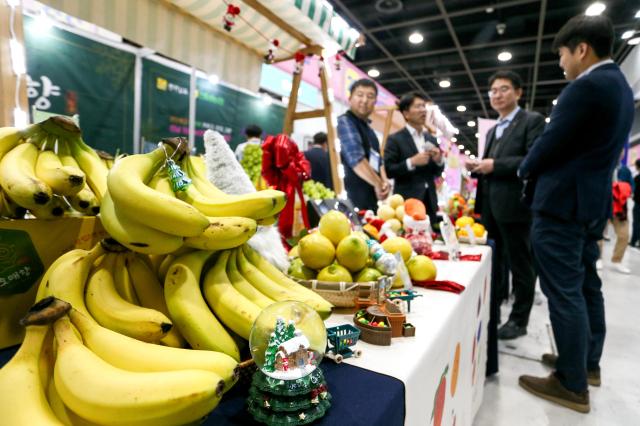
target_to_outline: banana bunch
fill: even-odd
[[[216,407],[222,395],[236,382],[238,375],[237,361],[219,352],[172,348],[143,342],[112,331],[99,325],[85,314],[57,298],[45,298],[36,304],[25,318],[26,336],[18,352],[0,371],[0,407],[3,413],[3,424],[18,425],[171,425],[183,425],[198,421]]]
[[[234,340],[227,332],[225,327],[244,339],[248,340],[252,326],[256,318],[264,308],[277,301],[294,300],[306,303],[313,308],[324,318],[330,315],[332,305],[315,293],[292,281],[246,244],[238,248],[216,252],[196,250],[175,258],[169,266],[164,283],[164,294],[171,318],[181,334],[193,348],[221,351],[237,359],[238,349]],[[208,271],[204,268],[212,259],[214,263]]]
[[[0,215],[9,218],[20,218],[23,210],[27,210],[36,217],[45,219],[59,217],[73,210],[89,215],[95,215],[99,212],[101,199],[106,191],[106,184],[108,169],[93,149],[86,145],[82,139],[80,129],[69,119],[58,116],[20,130],[10,127],[0,128],[0,186],[2,190],[0,200]]]
[[[220,250],[234,248],[244,244],[256,231],[258,223],[263,224],[273,223],[286,202],[284,193],[272,189],[244,195],[231,195],[224,193],[207,180],[201,162],[185,154],[186,143],[181,138],[164,139],[157,149],[149,153],[132,155],[117,160],[108,174],[107,189],[101,205],[101,217],[103,226],[112,237],[130,250],[151,255],[160,255],[172,253],[184,246],[202,250]]]

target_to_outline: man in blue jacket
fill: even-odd
[[[632,124],[634,109],[632,92],[623,74],[611,58],[614,34],[611,22],[606,17],[579,15],[568,21],[554,38],[553,49],[559,53],[561,67],[570,83],[561,93],[544,132],[535,142],[519,168],[519,176],[527,181],[527,188],[534,186],[531,207],[533,214],[531,240],[542,289],[548,299],[550,318],[558,351],[558,357],[545,353],[543,363],[555,366],[555,372],[548,377],[521,376],[519,382],[524,389],[540,397],[584,413],[590,410],[588,384],[600,386],[600,362],[605,334],[604,303],[596,267],[599,252],[598,243],[612,208],[612,176]]]

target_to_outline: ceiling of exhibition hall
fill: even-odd
[[[411,91],[426,92],[460,131],[459,141],[475,152],[477,126],[469,126],[478,117],[496,117],[490,106],[487,92],[489,75],[500,69],[510,69],[520,73],[524,83],[524,102],[520,104],[548,116],[553,102],[566,83],[562,71],[558,66],[558,56],[551,51],[552,38],[568,19],[587,10],[595,2],[580,0],[327,0],[346,21],[365,36],[367,42],[356,51],[355,64],[375,78],[381,84],[398,96]],[[603,0],[604,14],[612,20],[616,34],[614,59],[619,62],[628,54],[640,37],[640,0]]]

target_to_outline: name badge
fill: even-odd
[[[370,152],[369,159],[369,163],[372,168],[378,173],[380,172],[380,168],[381,160],[380,154],[372,149]]]

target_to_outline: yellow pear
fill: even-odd
[[[335,246],[344,238],[348,236],[351,232],[351,224],[348,218],[341,212],[335,210],[331,210],[322,216],[320,219],[318,228],[320,233],[329,239],[333,244]]]
[[[329,239],[319,232],[315,232],[302,238],[298,243],[299,249],[299,257],[306,266],[315,269],[321,269],[333,262],[335,255],[335,247]]]

